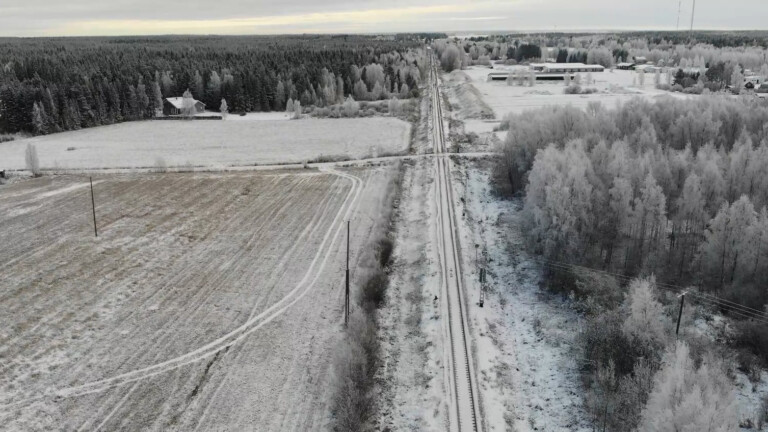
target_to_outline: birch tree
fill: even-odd
[[[718,432],[735,432],[739,430],[739,420],[734,388],[729,379],[718,365],[714,361],[706,362],[697,369],[689,354],[690,350],[685,343],[678,343],[675,349],[667,353],[664,364],[657,374],[646,406],[642,413],[639,430],[653,432],[705,431]]]

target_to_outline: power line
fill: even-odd
[[[753,319],[762,323],[768,324],[768,315],[761,311],[730,301],[688,289],[687,294],[698,300],[727,309],[731,312],[745,318]],[[633,278],[627,275],[607,271],[543,258],[531,257],[532,260],[548,266],[565,270],[569,270],[580,269],[603,274],[617,278],[624,282],[630,282]],[[686,288],[676,285],[657,281],[656,285],[658,288],[678,294],[685,292]]]
[[[694,21],[694,17],[696,4],[696,0],[693,0],[693,2],[691,16],[690,34],[691,40],[692,38],[693,27]]]

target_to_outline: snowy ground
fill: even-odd
[[[284,113],[249,114],[243,117],[231,115],[225,120],[195,121],[151,121],[129,122],[13,141],[0,144],[0,169],[25,169],[25,148],[29,142],[36,145],[42,169],[69,168],[136,168],[162,166],[188,166],[221,167],[236,165],[298,163],[323,157],[357,159],[407,151],[410,135],[410,124],[396,119],[383,117],[352,119],[305,119],[285,122]]]
[[[437,246],[432,214],[437,210],[434,195],[434,161],[421,159],[406,165],[403,181],[403,195],[396,219],[395,248],[386,305],[379,314],[383,357],[378,376],[380,401],[378,417],[379,421],[378,430],[442,431],[447,429],[448,415],[447,396],[449,392],[444,374],[446,370],[443,360],[442,316],[439,302],[434,300],[441,292]]]
[[[368,244],[392,166],[364,169],[216,174],[110,175],[94,177],[100,233],[97,240],[92,234],[89,185],[77,176],[46,177],[0,186],[0,323],[0,423],[5,430],[253,430],[322,430],[328,428],[332,349],[343,334],[341,324],[344,251],[342,220],[352,217],[352,259]]]
[[[574,340],[580,325],[578,316],[561,301],[540,290],[540,266],[529,260],[523,246],[520,222],[520,206],[518,201],[501,201],[491,193],[488,178],[489,162],[473,162],[465,159],[454,164],[453,179],[457,194],[457,209],[463,212],[460,234],[463,254],[463,264],[472,329],[477,352],[479,379],[486,431],[586,431],[590,430],[582,405],[580,380],[573,350]],[[479,295],[478,268],[486,265],[488,288],[483,307],[478,307]]]
[[[616,103],[623,103],[636,96],[652,98],[671,93],[655,89],[653,74],[646,74],[644,87],[635,82],[637,75],[635,71],[616,70],[612,72],[593,73],[594,84],[588,85],[582,81],[582,88],[595,88],[600,92],[590,95],[567,95],[563,93],[565,87],[563,81],[537,81],[536,86],[532,87],[509,85],[504,81],[487,81],[487,73],[499,71],[480,66],[473,66],[465,70],[453,72],[445,81],[471,84],[487,107],[491,109],[497,120],[509,113],[515,113],[550,105],[572,105],[583,109],[590,102],[598,101],[605,105],[611,106]],[[666,76],[662,73],[662,82],[666,82]],[[582,74],[582,79],[586,82],[586,74]],[[465,118],[481,118],[470,115]],[[460,109],[467,112],[468,108],[463,107]],[[674,94],[679,98],[684,96]]]

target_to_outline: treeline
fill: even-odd
[[[596,429],[608,431],[645,430],[735,430],[738,426],[763,428],[768,402],[763,402],[762,411],[739,412],[734,376],[740,371],[757,384],[768,359],[768,331],[760,313],[768,297],[768,169],[768,105],[752,100],[707,95],[694,100],[658,99],[653,103],[639,98],[610,110],[594,102],[584,111],[571,107],[551,107],[509,116],[503,122],[508,131],[494,175],[496,186],[507,192],[525,192],[522,218],[527,245],[536,255],[531,258],[542,264],[547,288],[570,298],[569,304],[585,318],[577,339],[577,357],[586,389],[583,401]],[[725,301],[705,302],[686,300],[680,335],[674,334],[681,301],[670,284],[693,287],[688,298],[700,299],[704,290],[754,309],[756,320],[741,320],[745,310]],[[712,335],[715,326],[692,322],[713,307],[732,316],[727,344]]]
[[[764,44],[748,43],[724,46],[714,45],[701,40],[686,44],[675,38],[652,37],[639,33],[632,36],[627,34],[611,35],[565,35],[559,34],[494,36],[485,38],[438,40],[432,45],[440,55],[453,45],[457,51],[450,50],[450,61],[443,62],[444,69],[451,70],[476,64],[490,65],[492,61],[503,61],[508,64],[530,61],[555,61],[559,63],[569,63],[578,62],[611,67],[620,62],[633,62],[637,59],[663,67],[696,68],[701,75],[709,68],[722,64],[729,64],[743,72],[747,69],[766,78],[768,52]],[[459,56],[458,64],[454,59]]]
[[[256,37],[157,37],[0,39],[0,133],[28,132],[42,134],[153,117],[162,108],[163,98],[181,96],[188,88],[196,99],[203,101],[209,109],[218,110],[222,98],[226,100],[230,112],[285,110],[288,99],[299,100],[303,107],[342,103],[346,95],[353,94],[358,101],[417,96],[424,66],[420,49],[424,39],[440,35],[402,35],[395,37],[336,36]]]
[[[557,32],[545,33],[515,33],[502,35],[480,36],[473,37],[466,39],[475,42],[485,42],[489,41],[508,42],[519,40],[540,40],[549,46],[598,43],[604,45],[613,42],[622,43],[638,40],[644,40],[648,43],[657,45],[664,44],[687,45],[704,44],[711,45],[717,48],[734,47],[757,47],[768,48],[768,31],[696,31],[692,32],[686,31],[636,31],[632,32],[590,34]]]
[[[571,107],[550,107],[509,117],[504,121],[509,130],[496,171],[497,181],[511,192],[525,191],[526,230],[531,247],[549,259],[594,267],[631,275],[652,273],[664,281],[681,285],[694,284],[761,311],[768,298],[768,210],[768,106],[754,101],[711,96],[685,102],[666,97],[653,103],[638,98],[611,111],[593,103],[585,112]]]

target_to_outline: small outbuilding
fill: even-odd
[[[182,97],[171,97],[165,99],[163,105],[163,114],[169,116],[175,115],[179,115],[183,114],[184,102],[183,104],[184,98]],[[195,108],[195,113],[205,113],[205,105],[203,102],[193,99]]]

